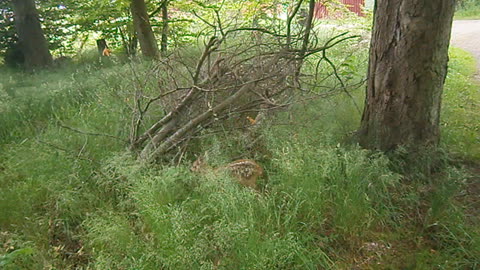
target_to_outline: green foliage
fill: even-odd
[[[72,0],[56,1],[47,0],[45,1],[36,1],[36,6],[39,12],[43,30],[49,43],[49,49],[54,51],[57,54],[73,53],[74,42],[71,38],[76,35],[78,28],[71,18],[72,12],[64,7],[78,1]],[[0,55],[4,55],[10,50],[14,49],[18,40],[14,24],[14,16],[11,1],[2,1],[0,4]]]
[[[0,256],[0,267],[2,267],[2,269],[10,269],[9,265],[10,266],[12,266],[16,260],[23,258],[24,258],[29,255],[33,254],[34,250],[31,248],[22,248],[20,249],[14,250],[13,252],[3,255]]]
[[[458,0],[456,6],[455,19],[479,19],[480,17],[480,1],[476,0]]]
[[[24,57],[19,44],[18,38],[14,24],[15,25],[12,3],[8,1],[2,1],[0,4],[0,57],[0,64],[4,64],[11,68],[17,68],[22,67],[24,61]]]

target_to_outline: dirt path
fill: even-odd
[[[477,60],[477,65],[478,71],[476,76],[480,81],[480,20],[458,20],[453,23],[451,43],[453,46],[461,48],[473,54]]]

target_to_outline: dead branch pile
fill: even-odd
[[[310,45],[315,1],[310,0],[308,16],[303,27],[294,36],[292,29],[292,22],[303,1],[299,1],[288,18],[286,35],[259,28],[240,28],[228,30],[224,29],[218,17],[218,26],[211,25],[220,36],[210,38],[193,68],[181,58],[167,58],[159,64],[158,70],[164,74],[159,81],[160,95],[145,102],[140,88],[136,95],[136,107],[132,123],[131,149],[138,153],[140,160],[149,161],[165,158],[168,153],[177,152],[192,138],[207,128],[231,122],[244,123],[247,117],[253,126],[257,125],[269,110],[287,106],[294,97],[295,89],[301,89],[301,68],[307,57],[321,53],[317,66],[317,70],[323,60],[332,67],[334,77],[342,82],[332,62],[326,55],[326,50],[345,40],[356,36],[347,37],[345,32],[332,38],[321,47],[312,48]],[[147,126],[144,120],[150,106],[164,108],[165,115]],[[181,77],[182,72],[174,72],[180,66],[185,66],[192,78]],[[344,84],[341,83],[343,90],[348,93]]]
[[[189,87],[178,87],[175,78],[170,78],[173,89],[163,90],[163,94],[151,102],[160,104],[169,109],[168,113],[157,121],[142,134],[136,134],[132,139],[132,149],[138,151],[141,159],[149,161],[156,159],[177,148],[203,129],[219,123],[226,119],[238,118],[239,122],[246,119],[239,119],[247,111],[252,125],[259,121],[263,113],[259,113],[282,105],[291,97],[292,81],[297,69],[297,62],[293,54],[281,49],[280,45],[260,46],[246,46],[242,43],[219,49],[225,39],[211,38],[197,64]],[[138,107],[137,119],[133,130],[139,130],[142,123],[141,115],[147,110]],[[162,85],[168,84],[163,81]]]

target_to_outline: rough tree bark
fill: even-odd
[[[132,0],[131,5],[131,11],[135,28],[136,30],[142,53],[145,57],[154,58],[158,56],[159,52],[157,43],[149,21],[149,18],[144,0]]]
[[[439,122],[441,99],[445,77],[447,72],[448,50],[455,0],[406,0],[400,1],[378,0],[375,7],[374,24],[370,53],[366,100],[359,135],[359,141],[363,147],[385,151],[390,151],[401,145],[409,146],[436,146],[439,140]]]
[[[35,6],[34,0],[12,0],[15,17],[15,24],[25,61],[25,68],[28,70],[48,66],[52,64],[53,60],[48,48],[48,44],[40,24],[39,15]]]

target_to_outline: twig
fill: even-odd
[[[192,11],[193,15],[209,26],[212,27],[216,32],[216,26],[213,24],[209,22],[205,19],[203,18],[199,15],[193,10]]]
[[[158,7],[147,16],[152,17],[162,10],[163,5],[168,4],[168,1],[171,1],[169,0],[164,0],[160,2]]]
[[[87,132],[74,128],[68,126],[62,125],[64,124],[59,123],[59,126],[65,129],[67,129],[75,132],[81,134],[91,136],[100,136],[112,138],[123,142],[126,143],[128,143],[128,141],[123,139],[119,137],[108,134],[97,133]]]
[[[220,33],[222,36],[223,38],[225,35],[225,33],[223,29],[220,17],[219,10],[215,9],[214,11],[216,15],[218,26]]]
[[[361,113],[361,111],[358,105],[353,97],[348,91],[345,84],[342,79],[338,74],[336,67],[330,59],[326,56],[326,53],[327,52],[323,51],[322,58],[332,67],[334,74],[334,75],[340,83],[342,88],[342,89],[352,101],[360,115]]]
[[[219,40],[214,36],[210,38],[210,39],[206,46],[206,47],[200,59],[197,64],[196,71],[194,75],[193,80],[194,85],[197,85],[202,67],[205,61],[210,54],[218,48],[219,44]]]
[[[239,28],[233,29],[226,31],[226,34],[242,31],[256,31],[271,35],[277,37],[286,37],[286,35],[282,35],[268,30],[263,28],[255,27],[243,27]]]
[[[291,25],[292,21],[298,12],[303,2],[303,0],[300,0],[297,4],[292,12],[292,14],[288,16],[287,21],[287,31],[286,36],[287,40],[286,41],[286,45],[287,49],[290,49],[291,43]]]
[[[98,165],[102,165],[99,162],[93,159],[85,157],[83,157],[81,153],[76,154],[74,151],[67,149],[61,147],[47,142],[41,141],[43,140],[36,139],[37,142],[50,147],[54,149],[59,150],[68,154],[74,159],[78,159],[88,161],[92,163],[94,163]]]

